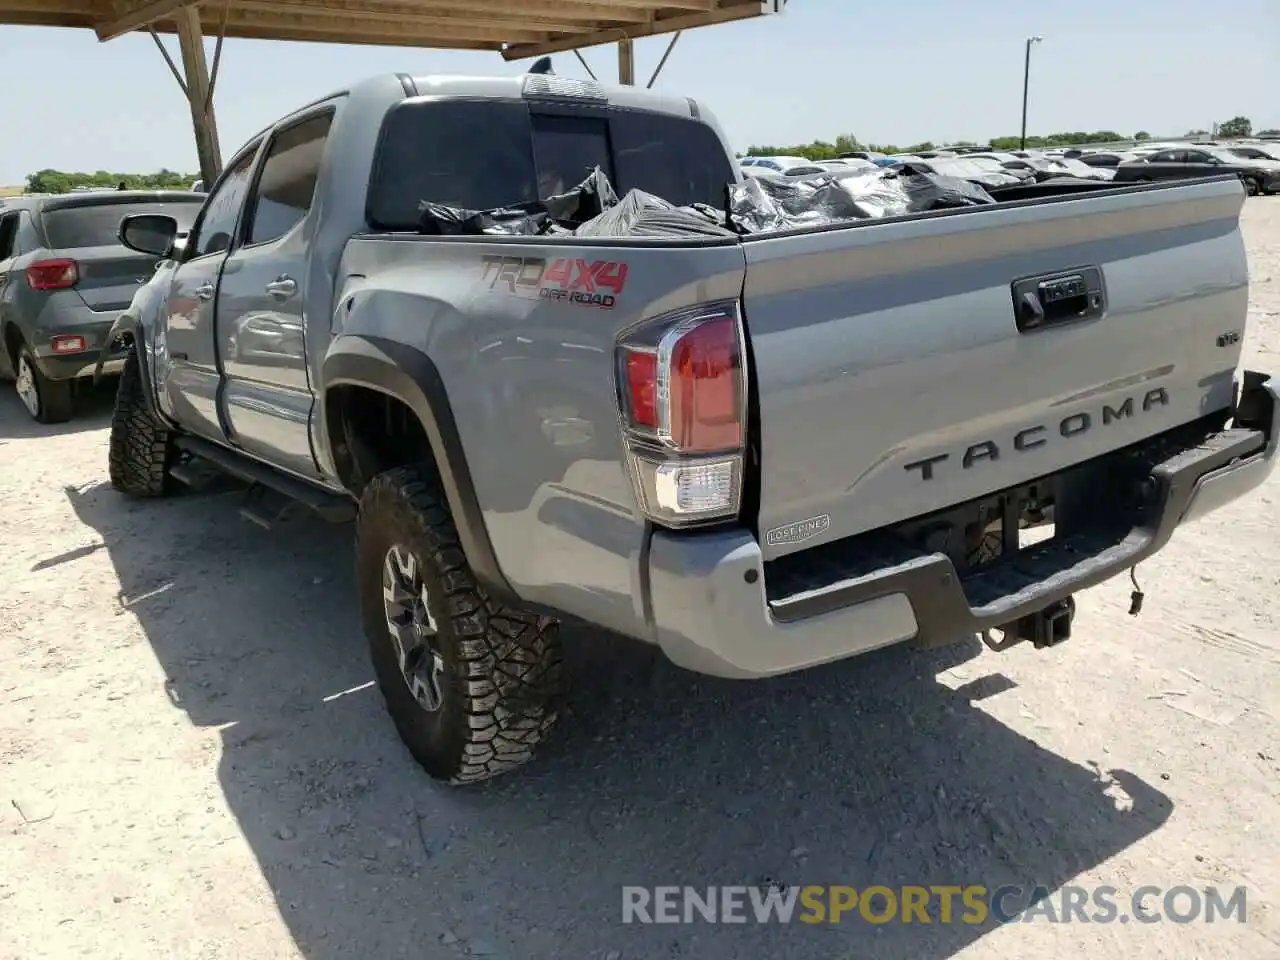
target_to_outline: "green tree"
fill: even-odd
[[[150,174],[122,173],[99,170],[93,173],[73,172],[46,169],[28,175],[26,179],[26,192],[31,193],[67,193],[80,186],[99,188],[113,188],[122,182],[130,189],[149,190],[172,189],[187,190],[190,184],[199,178],[199,174],[183,173],[164,169]]]
[[[1133,139],[1136,141],[1147,141],[1151,139],[1150,133],[1144,130],[1142,130],[1135,133]]]
[[[837,135],[835,146],[837,153],[846,153],[865,149],[860,145],[856,136],[849,133]]]
[[[1243,116],[1238,116],[1218,125],[1217,132],[1218,136],[1225,138],[1246,138],[1252,135],[1252,125],[1250,120]]]

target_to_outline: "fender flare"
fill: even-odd
[[[475,576],[493,593],[510,602],[519,599],[500,567],[485,524],[443,380],[431,359],[418,349],[377,336],[348,333],[337,338],[321,365],[323,425],[331,456],[335,445],[334,426],[328,404],[328,392],[332,387],[351,386],[374,390],[404,403],[415,414],[425,432],[464,553]]]
[[[115,321],[105,337],[102,349],[94,368],[93,381],[95,385],[101,382],[102,369],[112,344],[117,338],[126,333],[130,334],[134,351],[137,355],[144,400],[149,412],[168,427],[172,427],[167,417],[163,415],[159,408],[147,351],[145,325],[141,318],[133,317],[122,313]]]

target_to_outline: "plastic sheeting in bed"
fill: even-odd
[[[438,236],[479,235],[646,238],[730,237],[852,220],[887,217],[955,207],[997,203],[982,187],[961,179],[914,170],[879,169],[792,179],[763,177],[727,184],[725,211],[705,205],[677,206],[641,190],[631,190],[620,199],[607,177],[599,168],[569,192],[546,200],[483,211],[461,209],[427,201],[420,203],[419,229],[423,234]]]
[[[982,187],[962,179],[913,170],[860,170],[851,175],[829,175],[798,178],[756,177],[730,186],[729,214],[731,222],[741,233],[759,233],[859,219],[881,218],[965,206],[996,203]]]

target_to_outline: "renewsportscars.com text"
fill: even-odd
[[[722,886],[717,887],[631,886],[622,887],[622,919],[624,923],[665,924],[719,923],[792,924],[895,923],[984,925],[989,922],[1110,923],[1145,923],[1246,922],[1246,889],[1141,886],[1126,894],[1111,886],[1065,886],[1060,888],[1005,886],[989,889],[984,885],[878,886],[808,886],[800,887]]]

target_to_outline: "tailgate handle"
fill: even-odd
[[[1085,267],[1054,274],[1023,278],[1012,283],[1013,304],[1017,329],[1024,333],[1047,327],[1097,318],[1104,314],[1106,306],[1101,270],[1096,267]]]

